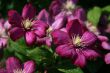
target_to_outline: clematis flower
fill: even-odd
[[[56,16],[58,14],[63,11],[67,11],[68,12],[73,11],[74,7],[75,9],[75,4],[79,1],[77,0],[56,0],[52,1],[52,2],[49,9],[50,13],[52,16]]]
[[[27,44],[28,46],[29,44],[29,46],[34,44],[36,40],[37,37],[44,37],[45,35],[45,30],[48,26],[42,21],[34,19],[36,11],[34,7],[29,3],[30,4],[26,4],[24,7],[22,12],[22,16],[21,17],[19,13],[18,15],[18,12],[14,10],[10,10],[8,13],[8,20],[12,27],[9,31],[10,38],[14,41],[18,40],[19,39],[20,39],[23,35]]]
[[[13,57],[9,57],[6,61],[6,69],[0,69],[0,73],[34,73],[35,71],[35,63],[32,61],[31,60],[26,62],[22,65],[21,66],[20,62],[17,58]]]
[[[100,55],[96,52],[95,48],[96,50],[94,43],[95,43],[97,39],[96,35],[91,32],[87,31],[82,27],[84,27],[82,22],[79,21],[81,20],[75,19],[69,22],[68,23],[66,27],[67,32],[59,30],[56,30],[52,32],[52,36],[54,44],[56,44],[57,45],[56,52],[59,56],[66,58],[68,58],[72,59],[73,64],[80,67],[84,67],[86,64],[86,60],[94,59],[95,58],[99,56]]]
[[[65,22],[65,18],[63,16],[57,19],[49,19],[51,18],[48,12],[44,9],[42,10],[41,11],[38,15],[37,18],[38,20],[42,20],[44,22],[49,26],[46,30],[46,36],[42,38],[38,38],[37,41],[37,43],[44,44],[45,44],[50,47],[52,42],[52,38],[50,34],[52,34],[50,33],[56,29],[60,29],[64,26]],[[52,20],[52,21],[51,22],[51,20]]]

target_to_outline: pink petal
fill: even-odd
[[[4,24],[4,28],[7,30],[9,30],[11,27],[11,25],[7,20]]]
[[[89,31],[85,32],[81,38],[82,43],[87,46],[93,44],[97,39],[96,35],[91,32],[87,32]]]
[[[32,45],[34,44],[36,40],[36,36],[34,32],[32,31],[28,31],[27,33],[26,31],[25,38],[27,45],[31,46]]]
[[[48,27],[48,25],[41,21],[37,20],[38,21],[34,21],[33,24],[33,29],[35,33],[38,37],[44,37],[46,34],[46,30]]]
[[[67,58],[71,58],[75,56],[76,54],[73,48],[74,47],[72,47],[69,45],[63,44],[65,45],[61,45],[56,48],[56,53],[62,57]]]
[[[56,20],[55,20],[51,26],[51,27],[53,30],[58,29],[59,29],[64,26],[64,18],[60,18]]]
[[[14,26],[21,26],[22,19],[21,16],[17,13],[18,12],[14,10],[10,10],[9,12],[8,10],[8,19],[9,23],[13,25]]]
[[[5,48],[7,44],[7,38],[0,38],[0,48]]]
[[[84,55],[80,53],[78,53],[78,55],[75,61],[73,59],[73,64],[77,66],[82,68],[83,67],[86,65],[86,60]]]
[[[70,38],[68,34],[66,32],[58,30],[56,30],[52,32],[52,36],[54,44],[59,45],[63,44],[70,43]]]
[[[13,73],[13,71],[17,69],[21,69],[21,67],[20,63],[18,59],[14,57],[9,57],[6,61],[6,68],[8,73]]]
[[[83,50],[83,52],[84,56],[88,59],[93,59],[99,56],[99,55],[95,50],[87,49],[85,50]]]
[[[108,41],[109,39],[105,36],[103,36],[99,35],[98,38],[100,41]]]
[[[12,28],[9,32],[9,35],[12,40],[15,41],[21,38],[24,34],[24,30],[18,27],[16,27]]]
[[[24,63],[24,67],[23,71],[26,73],[34,73],[35,69],[36,69],[35,64],[33,61],[28,61]]]
[[[103,49],[110,50],[110,44],[108,42],[104,41],[103,43],[102,41],[101,47],[102,45]]]
[[[26,4],[23,9],[22,12],[22,17],[25,19],[30,19],[34,18],[36,14],[36,9],[31,5],[33,4],[28,3],[30,4]]]
[[[110,53],[109,53],[105,55],[105,60],[106,64],[110,64]]]

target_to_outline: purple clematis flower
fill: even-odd
[[[34,73],[35,71],[35,63],[32,61],[31,60],[26,62],[22,65],[21,66],[20,62],[17,58],[13,57],[9,57],[6,61],[6,69],[0,69],[0,73]]]
[[[27,45],[29,45],[29,46],[34,44],[36,40],[37,37],[44,37],[45,35],[45,31],[48,26],[42,21],[34,19],[36,11],[34,7],[29,3],[30,4],[26,4],[23,9],[22,14],[22,16],[21,16],[17,13],[18,12],[14,10],[10,10],[8,13],[8,18],[9,16],[8,20],[9,22],[12,26],[13,27],[9,30],[9,34],[11,38],[11,39],[15,41],[19,39],[23,36],[24,36],[26,41]]]
[[[76,19],[75,19],[69,22],[68,23],[66,27],[67,32],[59,30],[56,30],[52,32],[52,35],[54,43],[55,44],[57,45],[56,52],[56,53],[62,57],[68,58],[72,59],[72,61],[74,65],[82,67],[86,65],[86,60],[95,58],[99,56],[99,55],[95,50],[94,45],[95,47],[94,43],[95,43],[97,39],[96,34],[95,36],[92,32],[86,31],[85,30],[83,27],[82,21],[81,23],[80,20]]]
[[[65,20],[64,16],[60,17],[57,19],[52,19],[49,14],[44,8],[43,10],[40,10],[42,11],[38,14],[37,18],[38,20],[42,20],[44,22],[49,26],[46,30],[46,36],[42,38],[37,39],[37,43],[41,44],[45,44],[50,47],[52,42],[52,38],[50,34],[52,34],[50,33],[56,29],[60,29],[64,26],[65,22]]]
[[[69,12],[74,10],[75,6],[75,4],[79,1],[77,0],[56,0],[52,1],[52,2],[49,9],[50,13],[52,16],[56,16],[58,14],[63,11],[65,11]]]

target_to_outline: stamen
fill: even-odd
[[[71,1],[66,0],[68,1],[64,4],[63,3],[63,8],[69,11],[73,10],[75,8],[75,4]]]
[[[27,73],[22,69],[17,69],[12,72],[16,73]]]
[[[25,29],[30,29],[32,25],[32,20],[27,19],[23,21],[22,20],[22,25],[23,25]]]

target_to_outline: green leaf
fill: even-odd
[[[101,10],[103,11],[110,12],[110,5],[106,6]]]
[[[64,73],[83,73],[83,71],[79,68],[75,68],[71,69],[67,69],[69,70],[61,69],[57,69],[60,71]]]
[[[88,11],[87,16],[88,21],[92,22],[94,26],[97,26],[98,23],[101,15],[101,8],[97,7],[94,7],[94,8]]]
[[[52,57],[52,53],[51,55],[50,50],[49,52],[46,48],[36,47],[37,48],[27,50],[27,56],[32,59],[36,61],[37,63],[41,63],[43,61],[48,59],[51,60],[52,62],[52,58],[50,57]],[[49,62],[49,61],[48,60],[48,62]],[[50,59],[50,58],[51,58],[51,59]]]
[[[8,47],[9,51],[19,52],[23,54],[26,54],[27,50],[28,49],[30,48],[25,44],[25,43],[24,39],[21,39],[15,42],[10,39],[9,42],[9,46]]]

